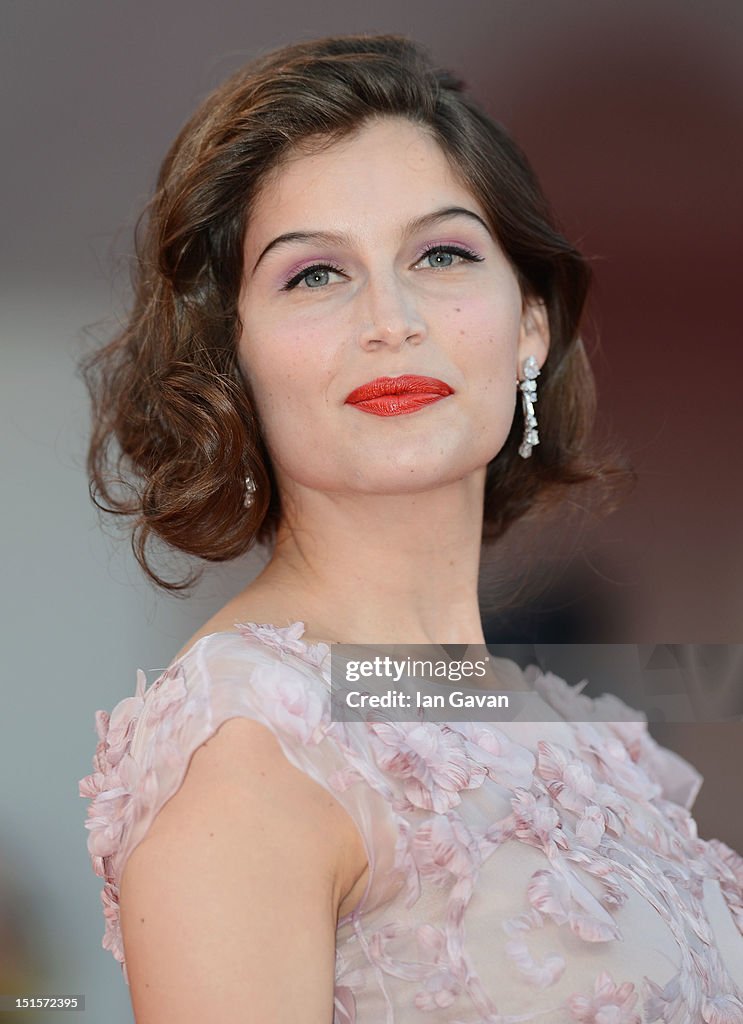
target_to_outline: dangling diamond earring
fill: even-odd
[[[518,387],[522,394],[522,405],[525,423],[523,439],[518,451],[523,458],[527,458],[531,456],[533,446],[537,445],[539,441],[537,430],[537,421],[534,411],[533,405],[537,400],[537,386],[536,379],[540,373],[540,368],[534,356],[530,355],[524,360],[523,371],[525,379],[519,382],[517,377]]]
[[[245,477],[245,493],[243,503],[245,508],[249,509],[253,506],[255,499],[256,486],[252,477],[249,475]]]

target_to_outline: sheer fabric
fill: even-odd
[[[334,1024],[507,1024],[530,1021],[600,1024],[703,1024],[743,1024],[743,859],[721,841],[699,839],[690,810],[703,779],[688,762],[658,745],[625,704],[610,695],[592,700],[557,676],[530,664],[523,672],[547,721],[441,723],[330,721],[330,648],[302,641],[304,626],[299,622],[286,627],[248,623],[203,638],[147,687],[145,673],[138,671],[135,695],[95,715],[98,738],[92,773],[79,782],[80,795],[88,800],[88,848],[94,871],[103,878],[104,945],[127,972],[119,921],[118,887],[127,859],[183,780],[193,753],[228,719],[246,715],[272,730],[288,760],[334,796],[356,825],[368,854],[369,878],[360,905],[337,923]],[[586,705],[603,702],[617,720],[584,722]]]

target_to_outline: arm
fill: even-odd
[[[319,784],[289,763],[270,730],[250,718],[230,718],[193,756],[182,786],[157,815],[145,839],[136,847],[126,863],[120,886],[121,925],[136,1024],[199,1024],[211,1020],[226,1024],[272,1021],[276,1024],[328,1024],[332,1021],[337,913],[342,896],[337,806]]]

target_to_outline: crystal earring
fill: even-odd
[[[243,503],[245,508],[249,509],[253,506],[255,499],[256,486],[253,479],[249,474],[245,478],[245,491]]]
[[[525,423],[523,439],[518,452],[524,459],[531,456],[533,446],[539,443],[537,428],[537,421],[533,406],[537,399],[537,386],[536,379],[540,373],[540,368],[534,356],[530,355],[524,360],[523,369],[525,379],[519,382],[517,377],[518,387],[522,394],[522,405]]]

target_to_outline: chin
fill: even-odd
[[[458,484],[478,470],[485,474],[485,466],[465,466],[462,459],[447,461],[444,466],[440,457],[434,462],[420,459],[409,465],[399,464],[392,468],[388,466],[379,468],[376,472],[367,471],[349,484],[349,490],[354,490],[371,495],[376,494],[389,496],[422,493]]]

